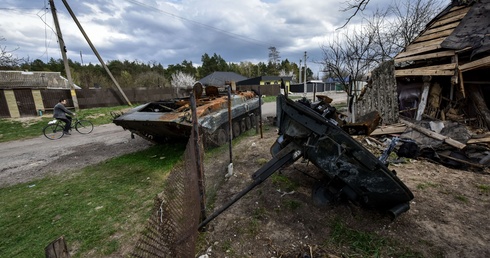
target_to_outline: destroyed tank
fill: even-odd
[[[176,98],[151,102],[138,106],[123,114],[114,115],[113,123],[121,127],[150,141],[158,143],[174,142],[181,140],[186,142],[191,133],[192,127],[192,116],[190,104],[190,97]],[[228,142],[229,136],[228,97],[226,93],[219,90],[219,88],[214,86],[207,86],[205,89],[205,96],[202,95],[203,91],[203,87],[201,83],[196,83],[192,89],[196,97],[196,113],[200,129],[203,136],[205,146],[220,146]],[[259,112],[259,97],[254,91],[247,91],[243,92],[233,92],[231,95],[231,104],[232,132],[233,138],[255,126]]]

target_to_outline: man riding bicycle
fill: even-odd
[[[68,110],[65,106],[67,104],[67,100],[65,99],[60,99],[58,103],[54,106],[53,117],[62,121],[65,122],[64,133],[64,134],[69,135],[70,135],[69,129],[70,131],[72,118],[71,116],[67,116],[67,114],[72,115],[76,115],[75,113]]]

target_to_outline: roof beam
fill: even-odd
[[[416,55],[407,57],[399,58],[395,58],[395,63],[398,63],[410,61],[414,61],[430,59],[438,58],[442,57],[453,56],[455,55],[455,51],[453,50],[449,50],[445,51],[442,51],[428,54]]]
[[[455,73],[454,69],[455,69],[457,64],[456,63],[453,63],[449,64],[439,65],[420,67],[410,69],[396,70],[395,71],[395,76],[426,76],[430,75],[435,76],[453,76]]]
[[[459,66],[460,71],[464,72],[470,70],[487,66],[490,66],[490,56],[488,56],[477,60],[473,61]]]

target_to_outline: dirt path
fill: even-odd
[[[65,136],[58,140],[50,140],[42,136],[33,139],[14,141],[1,143],[0,152],[0,187],[2,187],[30,181],[37,178],[41,178],[47,174],[60,172],[74,168],[78,168],[97,163],[110,158],[137,151],[147,148],[151,145],[149,142],[137,136],[132,140],[129,131],[125,131],[120,127],[113,124],[109,124],[95,127],[93,133],[86,135],[82,135],[75,131],[69,136]]]

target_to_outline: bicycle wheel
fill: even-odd
[[[57,123],[56,124],[52,124],[48,125],[43,129],[43,133],[45,136],[47,138],[51,140],[59,139],[60,138],[64,135],[64,130],[63,132],[64,126],[61,125]]]
[[[75,124],[75,128],[79,133],[83,134],[87,134],[92,132],[93,130],[93,125],[90,121],[86,120],[77,120]]]

